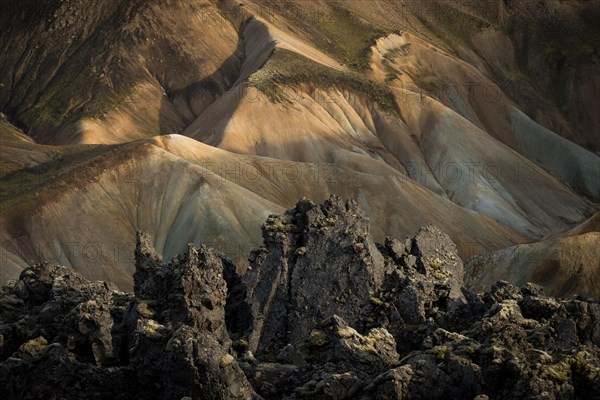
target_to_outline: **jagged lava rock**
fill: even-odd
[[[18,281],[2,289],[0,336],[0,382],[6,399],[62,398],[119,399],[141,398],[146,399],[259,399],[235,359],[225,321],[225,308],[228,290],[224,276],[231,275],[231,264],[215,251],[202,246],[197,249],[190,244],[188,251],[165,265],[155,251],[147,234],[138,233],[136,254],[135,296],[118,292],[115,286],[101,282],[89,282],[68,268],[43,264],[24,270]]]
[[[368,220],[354,201],[343,202],[340,198],[333,196],[320,207],[303,198],[293,209],[280,216],[271,216],[263,226],[264,247],[255,251],[250,258],[251,270],[243,277],[248,289],[248,301],[252,308],[253,324],[249,342],[251,351],[256,352],[272,351],[273,356],[286,345],[306,339],[314,326],[327,317],[336,314],[361,331],[367,326],[364,322],[373,310],[372,297],[384,279],[384,262],[368,231]]]

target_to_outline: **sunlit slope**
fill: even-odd
[[[207,172],[200,167],[183,160],[150,143],[141,143],[124,146],[113,150],[94,162],[79,166],[77,172],[59,171],[37,186],[32,193],[4,197],[2,204],[3,209],[11,209],[2,215],[3,254],[2,280],[12,277],[27,263],[44,259],[54,260],[73,267],[92,278],[107,277],[124,287],[131,287],[132,258],[131,238],[137,229],[153,232],[157,245],[167,257],[174,255],[191,242],[213,243],[216,248],[228,243],[255,243],[259,236],[261,220],[282,209],[242,187]],[[69,181],[66,189],[57,185],[56,181]]]
[[[600,273],[600,232],[594,231],[583,234],[506,248],[493,253],[475,257],[467,266],[467,284],[473,289],[478,291],[487,288],[500,279],[509,281],[515,284],[523,284],[527,282],[536,282],[543,285],[548,293],[558,296],[566,296],[576,293],[583,293],[596,298],[600,295],[600,286],[597,278]]]
[[[303,195],[322,200],[339,190],[342,196],[357,198],[372,217],[374,235],[382,240],[389,233],[402,237],[425,222],[446,225],[466,253],[474,245],[489,249],[502,247],[521,240],[521,236],[482,216],[459,207],[449,201],[435,196],[398,174],[388,176],[356,172],[331,165],[290,162],[252,156],[240,156],[202,144],[181,136],[171,136],[112,148],[101,157],[79,168],[75,174],[60,170],[36,186],[33,192],[3,196],[2,207],[12,211],[3,213],[2,227],[4,263],[2,268],[3,280],[14,276],[28,263],[45,259],[55,260],[72,266],[91,278],[109,277],[123,287],[129,287],[132,265],[129,238],[138,230],[152,232],[157,247],[167,258],[178,253],[190,242],[209,243],[242,262],[250,250],[260,244],[260,224],[270,213],[279,212]],[[478,231],[478,238],[472,235],[473,228]]]
[[[406,99],[405,92],[417,92],[423,97],[430,97],[435,99],[462,116],[477,127],[534,162],[578,191],[597,201],[600,197],[600,157],[560,136],[537,123],[517,108],[517,106],[490,77],[486,76],[485,69],[480,70],[413,35],[407,33],[402,35],[394,34],[379,40],[371,55],[372,65],[372,75],[374,79],[387,82],[399,95],[403,104],[415,105]]]
[[[510,146],[525,128],[510,128],[510,116],[498,119],[509,129],[502,138],[489,133],[485,125],[479,122],[474,111],[472,117],[460,107],[445,104],[429,94],[420,91],[413,80],[390,85],[386,77],[377,83],[377,71],[396,65],[407,71],[406,65],[384,63],[391,53],[401,56],[396,50],[407,52],[403,36],[393,35],[378,43],[372,54],[384,53],[379,59],[373,57],[374,82],[349,71],[338,70],[283,48],[276,41],[269,57],[258,70],[236,84],[182,133],[211,145],[237,153],[311,163],[333,162],[348,169],[382,175],[398,173],[411,178],[417,183],[466,208],[481,213],[526,236],[539,238],[549,230],[558,230],[586,218],[592,206],[590,202],[579,197],[572,188],[580,189],[594,198],[600,188],[600,158],[556,135],[554,142],[546,138],[541,139],[554,153],[546,150],[537,164]],[[512,107],[512,101],[502,96],[504,104],[488,105],[481,113],[491,115],[502,107]],[[459,80],[461,74],[478,74],[472,67],[456,61],[454,67]],[[257,30],[250,24],[243,35],[251,42]],[[247,50],[246,64],[256,65],[252,52]],[[564,164],[582,172],[573,174]],[[410,35],[407,40],[420,40]]]

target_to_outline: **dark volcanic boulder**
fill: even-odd
[[[252,352],[277,354],[285,345],[306,339],[312,328],[325,318],[336,314],[361,331],[366,328],[373,309],[373,298],[378,287],[382,285],[384,277],[384,267],[383,258],[373,242],[369,232],[368,221],[354,201],[344,202],[336,196],[319,206],[303,198],[293,209],[280,216],[271,216],[263,226],[264,246],[251,254],[251,269],[244,278],[248,291],[248,302],[252,307],[253,323],[248,343]]]
[[[131,297],[117,291],[116,286],[105,282],[90,282],[68,268],[41,264],[22,271],[19,280],[3,288],[0,300],[0,333],[2,337],[0,344],[0,353],[4,359],[15,352],[22,343],[37,338],[42,338],[48,343],[59,342],[76,353],[78,360],[98,365],[111,364],[118,361],[112,338],[112,331],[115,326],[115,318],[119,313],[119,307]]]
[[[458,311],[465,302],[465,298],[462,291],[464,269],[462,261],[458,256],[458,250],[449,237],[434,226],[427,226],[420,229],[416,236],[412,239],[408,239],[403,243],[395,239],[387,239],[383,251],[385,255],[388,274],[387,284],[383,291],[388,293],[387,297],[402,318],[405,323],[423,323],[428,317],[436,317],[438,309],[441,313]]]
[[[132,365],[138,373],[139,381],[149,383],[140,390],[146,399],[162,392],[162,398],[181,398],[187,396],[201,399],[250,398],[254,396],[252,388],[235,360],[225,322],[225,309],[228,291],[224,276],[229,262],[213,249],[201,246],[197,249],[192,245],[188,246],[187,252],[175,257],[169,264],[163,265],[151,244],[150,237],[140,232],[137,237],[135,288],[136,301],[132,302],[124,321],[129,326],[131,346],[129,350]]]
[[[305,340],[312,329],[322,320],[336,314],[361,333],[376,326],[381,306],[391,307],[400,321],[414,324],[421,323],[438,312],[456,311],[466,302],[462,293],[463,267],[455,245],[448,236],[433,226],[423,227],[413,239],[402,242],[390,238],[380,252],[369,233],[368,221],[356,203],[351,201],[345,203],[337,197],[333,196],[321,206],[303,199],[291,210],[280,216],[271,216],[263,226],[264,246],[251,255],[251,270],[243,277],[247,288],[248,303],[252,309],[253,324],[249,338],[250,350],[257,354],[275,354],[286,345]]]
[[[0,384],[3,388],[3,399],[53,398],[128,399],[134,398],[153,399],[246,399],[257,398],[235,358],[225,324],[225,308],[228,290],[224,275],[231,275],[230,263],[212,249],[189,246],[188,251],[164,265],[152,247],[150,237],[138,233],[136,253],[135,296],[118,292],[114,286],[100,282],[89,282],[68,268],[42,264],[24,271],[18,281],[2,289],[0,304],[0,352]]]

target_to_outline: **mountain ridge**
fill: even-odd
[[[62,260],[73,243],[102,255],[98,259],[80,251],[63,263],[81,267],[87,278],[113,280],[126,289],[131,286],[131,266],[114,256],[114,246],[142,229],[158,239],[157,248],[169,257],[182,251],[182,243],[204,241],[224,250],[236,261],[245,262],[245,251],[260,240],[259,224],[264,216],[290,207],[303,195],[323,202],[332,192],[357,199],[372,219],[376,238],[409,235],[420,226],[435,222],[451,235],[464,258],[540,241],[568,232],[598,212],[600,197],[600,159],[595,141],[599,125],[594,111],[597,62],[594,23],[599,11],[593,2],[431,2],[425,5],[409,1],[345,1],[190,1],[116,2],[73,0],[60,2],[10,2],[0,20],[3,26],[0,59],[0,111],[7,116],[0,121],[0,237],[2,241],[1,281],[12,278],[33,261]],[[580,45],[570,49],[556,32],[562,29],[566,38],[581,37]],[[550,84],[554,81],[564,104],[558,104]],[[576,77],[589,70],[587,83]],[[532,253],[540,265],[546,261]]]

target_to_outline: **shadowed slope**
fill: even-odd
[[[11,2],[3,9],[2,26],[8,26],[6,34],[11,40],[3,40],[0,61],[0,94],[0,109],[42,143],[114,143],[155,135],[163,131],[178,131],[218,95],[234,82],[241,62],[235,46],[238,38],[235,30],[212,1],[191,2],[184,0],[154,1],[97,1],[55,3],[47,0],[40,2]]]

